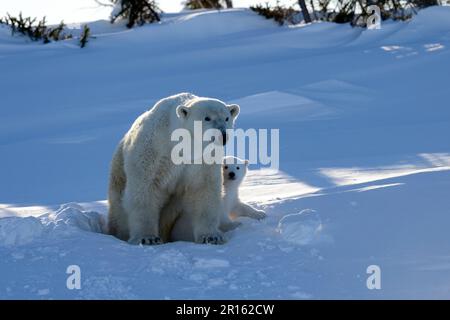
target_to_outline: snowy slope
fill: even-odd
[[[325,23],[283,28],[244,9],[168,14],[160,25],[150,25],[130,30],[101,21],[91,24],[95,38],[81,51],[74,40],[45,45],[31,43],[20,37],[11,38],[7,29],[0,27],[0,178],[0,298],[184,298],[282,298],[295,299],[346,298],[450,298],[450,170],[450,115],[448,92],[450,61],[450,7],[424,9],[410,22],[385,22],[380,30],[353,29],[348,26]],[[242,189],[242,199],[267,209],[268,218],[260,222],[243,219],[243,226],[228,234],[228,243],[220,247],[178,242],[155,247],[131,246],[101,232],[107,210],[105,201],[108,167],[115,145],[135,118],[159,99],[184,90],[241,104],[242,112],[236,125],[243,128],[280,128],[280,172],[254,167]],[[82,290],[66,289],[66,267],[79,264],[82,272]],[[366,267],[379,264],[382,272],[382,290],[366,289]]]

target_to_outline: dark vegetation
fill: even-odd
[[[379,19],[384,20],[390,19],[397,20],[408,20],[420,9],[439,4],[439,0],[335,0],[311,0],[302,3],[298,1],[300,7],[304,7],[308,14],[302,15],[302,10],[296,9],[292,6],[288,7],[282,6],[278,4],[271,6],[267,4],[252,6],[250,9],[267,18],[275,20],[279,25],[288,24],[294,24],[303,21],[308,22],[309,19],[339,23],[349,23],[354,26],[366,27],[368,19],[378,13],[375,9],[379,9]]]
[[[111,22],[114,23],[118,19],[125,19],[127,22],[126,27],[131,28],[136,25],[142,26],[144,24],[149,23],[160,22],[160,15],[162,12],[157,5],[155,1],[151,0],[111,0],[115,5],[117,9],[112,12]]]
[[[48,43],[54,41],[58,41],[72,38],[72,34],[68,34],[64,33],[65,25],[62,21],[57,27],[50,27],[46,25],[45,17],[38,21],[37,22],[37,18],[26,17],[24,18],[21,13],[16,17],[12,16],[8,13],[6,17],[0,19],[0,24],[6,25],[10,27],[12,35],[19,34],[26,36],[33,41],[41,41],[44,43]]]
[[[288,24],[294,24],[300,22],[295,19],[298,15],[299,11],[294,9],[293,7],[286,7],[278,4],[271,6],[267,3],[263,4],[265,5],[260,4],[250,7],[251,10],[263,16],[268,19],[272,19],[276,21],[279,25]]]
[[[12,35],[21,35],[27,37],[33,41],[41,41],[45,44],[52,42],[70,39],[74,37],[72,34],[65,32],[66,26],[63,21],[55,27],[47,26],[45,17],[38,21],[37,18],[25,17],[21,13],[16,17],[7,14],[4,18],[0,18],[0,24],[10,27]],[[79,42],[81,49],[85,47],[90,36],[90,28],[85,24],[81,33]]]
[[[88,25],[84,25],[83,28],[80,38],[80,47],[83,48],[85,47],[87,43],[90,36],[90,27],[89,29]]]
[[[191,10],[202,9],[218,9],[231,8],[233,7],[232,0],[188,0],[184,2],[185,9],[186,8]]]

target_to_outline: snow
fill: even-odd
[[[71,299],[189,299],[246,298],[250,299],[397,298],[450,298],[450,201],[447,193],[450,188],[450,111],[448,104],[450,53],[450,7],[434,7],[423,10],[410,22],[384,22],[380,30],[366,30],[328,23],[283,28],[244,9],[166,14],[160,24],[131,29],[101,21],[90,24],[94,37],[85,49],[79,49],[76,39],[44,45],[13,36],[0,26],[0,120],[0,298]],[[243,128],[280,128],[280,171],[253,165],[240,193],[243,200],[267,211],[268,217],[260,222],[241,217],[243,225],[227,234],[228,242],[221,246],[177,242],[156,246],[132,246],[104,233],[107,208],[106,197],[109,163],[115,146],[135,118],[162,97],[185,91],[241,104],[242,112],[236,125]],[[367,290],[367,266],[381,266],[381,290]],[[81,290],[66,288],[67,267],[78,264],[81,271]],[[74,25],[73,33],[79,32],[79,25]]]
[[[314,210],[306,209],[298,213],[289,214],[282,217],[279,222],[276,230],[279,232],[283,240],[302,246],[312,244],[319,239],[323,240],[326,238],[321,235],[323,225],[319,215]]]
[[[85,211],[83,207],[78,204],[73,203],[64,204],[56,211],[40,215],[38,218],[30,216],[24,218],[20,217],[7,217],[0,220],[0,246],[16,246],[26,244],[43,237],[46,234],[51,234],[52,237],[57,234],[65,234],[76,233],[83,230],[90,232],[104,233],[106,229],[105,217],[102,217],[99,213],[91,211]]]
[[[0,245],[9,246],[19,245],[26,244],[32,242],[36,238],[40,237],[43,232],[43,227],[39,220],[33,217],[18,218],[16,217],[8,217],[0,220]]]

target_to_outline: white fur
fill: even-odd
[[[222,167],[224,192],[223,200],[224,208],[219,227],[223,232],[231,230],[237,227],[240,223],[230,219],[230,216],[234,218],[240,216],[244,216],[259,220],[267,217],[264,211],[255,209],[249,205],[242,202],[239,198],[239,187],[246,175],[248,168],[248,160],[242,160],[236,157],[225,157]],[[232,173],[235,177],[231,177]]]
[[[193,241],[204,243],[223,243],[222,234],[218,228],[220,217],[223,212],[221,200],[222,188],[221,164],[187,164],[175,165],[171,159],[171,151],[176,142],[171,142],[171,133],[177,128],[186,128],[193,134],[194,120],[202,121],[203,129],[213,128],[222,129],[232,128],[239,111],[239,106],[226,104],[216,99],[201,98],[189,93],[183,93],[160,100],[152,109],[139,116],[119,144],[112,160],[109,190],[109,232],[119,238],[133,243],[156,244],[169,238],[172,227],[176,220],[185,222],[180,227],[185,234],[190,234]],[[212,121],[204,121],[207,115]]]

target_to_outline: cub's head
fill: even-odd
[[[240,110],[239,106],[235,104],[228,105],[221,101],[216,99],[206,98],[198,98],[189,102],[185,105],[178,106],[176,110],[177,115],[183,123],[183,127],[189,130],[193,135],[194,131],[194,125],[195,121],[201,121],[203,132],[209,129],[216,129],[220,131],[221,135],[220,143],[225,145],[228,139],[225,130],[234,128],[234,122],[238,115]]]
[[[223,178],[223,183],[229,183],[240,184],[244,179],[247,172],[248,166],[248,160],[243,160],[236,157],[228,156],[224,158],[222,166]]]

